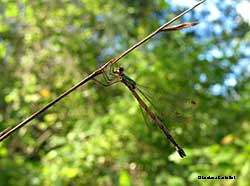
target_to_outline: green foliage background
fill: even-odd
[[[128,74],[140,84],[149,87],[158,108],[164,113],[170,113],[177,109],[185,119],[166,119],[168,128],[187,153],[187,158],[180,159],[162,133],[150,122],[148,128],[141,114],[140,109],[136,101],[125,87],[119,84],[106,88],[92,82],[88,83],[0,144],[0,186],[47,185],[59,186],[64,185],[118,185],[122,186],[143,185],[169,185],[173,186],[192,185],[249,185],[250,163],[250,123],[249,45],[250,41],[249,26],[235,10],[236,2],[222,4],[218,1],[209,1],[185,17],[181,21],[200,21],[200,25],[180,32],[162,33],[123,59],[119,63],[124,66]],[[120,53],[181,11],[185,7],[174,5],[172,1],[156,0],[129,0],[125,1],[89,0],[39,0],[35,1],[23,0],[15,1],[1,0],[0,5],[0,71],[1,75],[0,88],[0,129],[15,125],[50,101],[94,70],[106,61]],[[236,176],[236,180],[198,180],[198,175],[207,176],[227,175]],[[211,13],[207,7],[213,3],[220,11],[220,16],[214,20],[209,18]],[[198,102],[194,109],[189,108],[185,101],[190,98]],[[232,76],[236,83],[229,83]]]

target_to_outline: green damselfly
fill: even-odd
[[[168,140],[175,146],[176,150],[182,158],[186,155],[183,149],[179,146],[170,133],[166,128],[162,122],[157,116],[148,106],[143,100],[140,96],[137,91],[138,91],[143,94],[143,96],[147,99],[145,95],[137,88],[137,85],[135,81],[125,74],[124,73],[124,69],[123,67],[119,67],[112,70],[112,74],[117,78],[110,78],[104,71],[104,76],[107,81],[107,84],[104,84],[98,81],[100,83],[105,86],[109,86],[118,82],[121,82],[129,89],[140,105],[144,110],[156,124],[162,131]]]

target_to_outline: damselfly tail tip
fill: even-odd
[[[181,148],[176,148],[176,149],[179,154],[181,158],[184,158],[186,155],[183,149]]]

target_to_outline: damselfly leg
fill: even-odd
[[[107,70],[103,70],[102,73],[102,80],[98,80],[97,78],[93,78],[94,81],[101,85],[106,87],[109,86],[110,86],[120,81],[120,80],[117,79],[117,77],[114,72],[115,68],[114,69],[113,65],[111,65],[107,67]]]

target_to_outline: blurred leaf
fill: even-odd
[[[120,172],[119,181],[119,185],[122,186],[131,186],[132,185],[131,182],[130,177],[127,171],[125,170],[121,170]]]
[[[221,142],[224,146],[225,145],[229,144],[233,142],[235,138],[235,135],[234,134],[230,134],[222,138]]]

